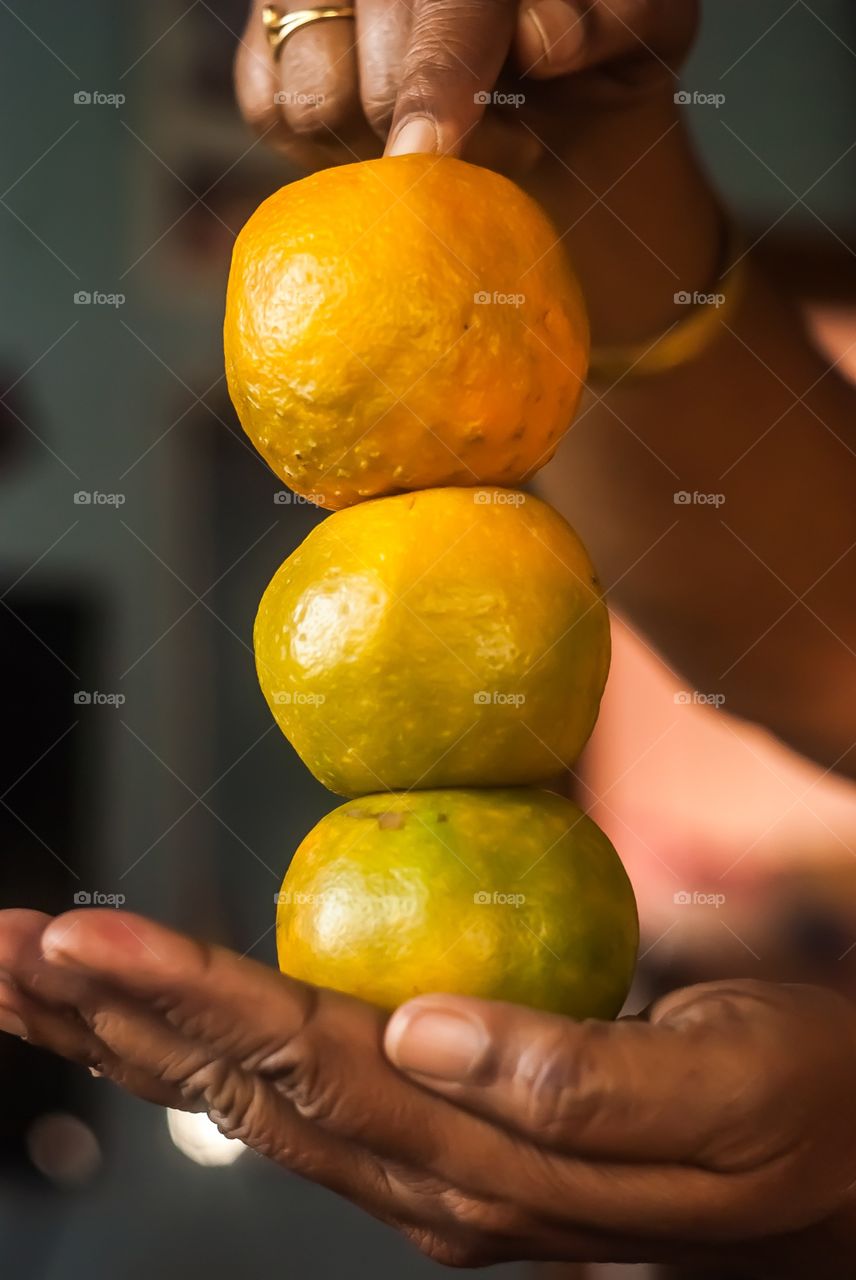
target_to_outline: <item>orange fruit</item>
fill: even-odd
[[[275,472],[296,491],[333,510],[379,495],[444,485],[519,484],[549,459],[573,416],[587,369],[588,331],[582,295],[554,229],[538,205],[505,177],[456,159],[411,154],[322,170],[274,193],[254,213],[236,239],[228,288],[224,334],[228,386],[243,428]]]
[[[550,506],[524,493],[494,488],[443,488],[379,499],[340,511],[323,520],[282,565],[263,594],[253,638],[259,680],[274,717],[311,771],[331,790],[347,795],[411,787],[520,785],[552,778],[575,760],[594,726],[608,669],[610,648],[608,615],[589,556],[572,528]]]
[[[347,803],[322,819],[296,852],[277,900],[277,947],[281,971],[311,983],[343,991],[388,1009],[425,992],[450,992],[515,1002],[576,1017],[612,1018],[620,1011],[632,979],[638,942],[638,925],[633,891],[616,852],[604,833],[569,800],[549,793],[522,789],[428,791],[367,796]]]

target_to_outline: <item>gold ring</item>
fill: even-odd
[[[276,60],[286,39],[300,28],[313,22],[341,18],[354,18],[355,8],[349,5],[342,5],[303,9],[286,14],[275,5],[265,5],[262,12],[262,19],[270,48]]]

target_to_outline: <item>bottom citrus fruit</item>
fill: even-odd
[[[346,803],[322,819],[301,844],[288,871],[277,904],[277,943],[280,969],[291,976],[390,1008],[425,992],[449,992],[505,1000],[576,1017],[614,1018],[623,1004],[632,979],[639,937],[634,894],[618,855],[604,833],[572,802],[555,794],[531,789],[454,790],[372,794]]]

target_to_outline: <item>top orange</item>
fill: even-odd
[[[275,472],[296,491],[333,510],[380,495],[431,487],[485,483],[516,487],[551,457],[577,406],[588,363],[588,326],[580,289],[553,227],[538,205],[503,176],[455,159],[408,155],[325,169],[279,190],[254,212],[236,240],[228,289],[224,335],[228,386],[243,427]]]

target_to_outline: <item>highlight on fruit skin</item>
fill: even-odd
[[[331,515],[315,528],[278,570],[261,599],[253,639],[259,682],[275,719],[312,773],[329,789],[345,796],[414,787],[526,785],[552,779],[577,758],[595,723],[609,665],[609,616],[588,554],[572,528],[550,506],[531,495],[493,488],[445,488],[379,499]]]
[[[575,413],[587,371],[589,336],[585,304],[560,238],[542,209],[511,181],[493,172],[450,157],[407,155],[324,169],[278,190],[255,211],[236,239],[228,285],[224,337],[228,387],[241,424],[269,465],[293,490],[332,510],[379,495],[445,485],[518,485],[548,461]]]
[[[300,980],[342,991],[389,1009],[420,993],[447,992],[508,1001],[580,1018],[611,1018],[619,1014],[632,982],[638,944],[638,922],[633,891],[618,855],[605,834],[569,799],[540,790],[458,790],[376,794],[350,801],[323,818],[299,846],[285,878],[277,905],[277,945],[280,970]]]

